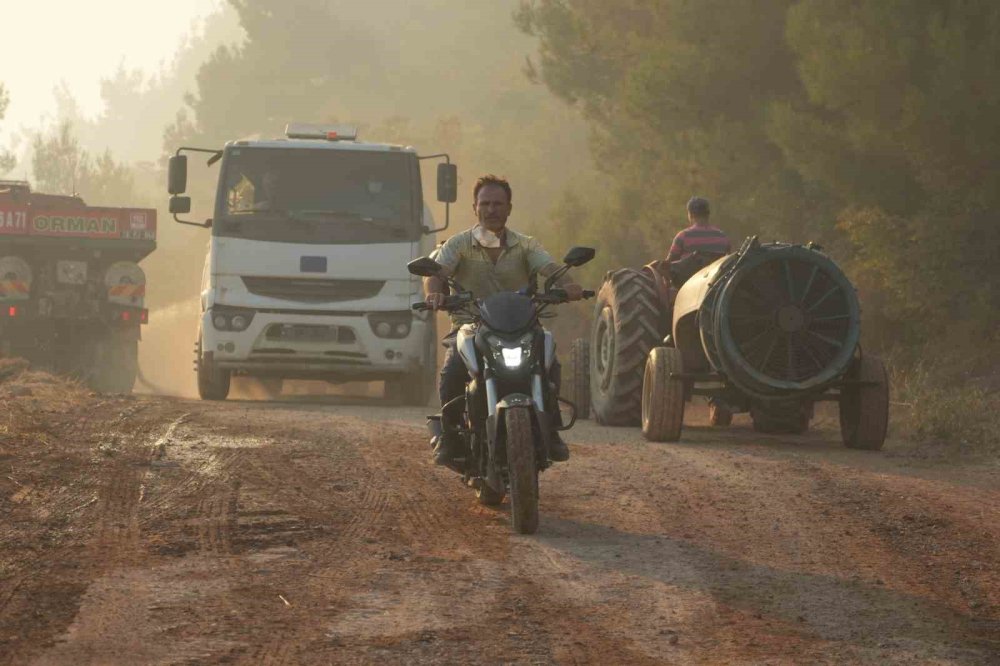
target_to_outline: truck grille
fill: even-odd
[[[367,280],[309,279],[245,276],[241,278],[249,292],[256,295],[306,303],[328,303],[364,299],[373,297],[379,293],[386,281]]]

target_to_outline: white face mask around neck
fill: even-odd
[[[499,235],[485,228],[481,225],[477,225],[473,230],[473,236],[478,243],[483,247],[488,248],[498,248],[502,247],[501,238]]]

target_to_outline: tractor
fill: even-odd
[[[608,273],[597,296],[590,340],[576,340],[571,347],[568,394],[580,393],[589,384],[589,401],[575,395],[577,404],[589,406],[599,424],[641,427],[648,440],[677,441],[681,434],[685,405],[695,396],[708,397],[710,424],[728,427],[734,413],[749,413],[757,432],[798,435],[807,431],[817,402],[838,402],[843,443],[850,448],[881,449],[888,423],[888,377],[881,359],[862,353],[860,342],[860,308],[855,289],[836,263],[815,244],[762,243],[750,236],[737,252],[722,256],[693,256],[672,264],[657,261],[638,270],[624,269]],[[588,357],[585,374],[576,361]]]

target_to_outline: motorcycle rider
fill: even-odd
[[[510,229],[506,225],[512,209],[512,191],[508,181],[489,173],[478,179],[473,188],[473,209],[478,221],[477,225],[452,237],[436,250],[434,259],[444,267],[443,277],[452,277],[479,300],[501,291],[515,291],[529,285],[535,273],[548,277],[561,267],[536,239]],[[454,335],[462,325],[469,322],[468,317],[456,312],[452,317],[453,324],[439,379],[439,393],[442,406],[463,394],[469,373],[457,351]],[[444,465],[460,453],[461,440],[456,431],[463,407],[459,402],[442,411],[443,434],[434,450],[434,462]],[[424,278],[425,299],[431,309],[436,310],[443,304],[447,291],[447,283],[441,277]],[[554,461],[566,461],[569,456],[568,448],[554,428],[558,426],[558,420],[553,418],[550,454]],[[582,287],[564,275],[557,285],[565,290],[570,300],[579,300],[582,296]],[[550,376],[557,392],[559,387],[560,367],[557,359],[553,364]]]

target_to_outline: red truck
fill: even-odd
[[[81,378],[97,390],[112,393],[130,393],[138,372],[137,355],[142,326],[148,322],[148,311],[144,306],[146,278],[138,263],[156,248],[156,211],[152,209],[95,207],[87,205],[80,197],[35,193],[26,181],[0,181],[0,356],[25,358],[35,367]]]

